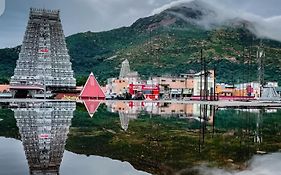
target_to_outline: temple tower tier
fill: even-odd
[[[21,49],[15,70],[10,82],[11,90],[16,89],[42,90],[42,86],[46,85],[47,89],[71,89],[76,86],[76,82],[72,68],[72,66],[66,45],[65,39],[60,18],[60,11],[58,10],[35,9],[31,7],[30,12],[29,19]]]

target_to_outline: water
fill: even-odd
[[[264,108],[256,109],[221,108],[205,105],[144,102],[108,102],[104,103],[89,101],[82,104],[69,102],[34,102],[3,104],[0,110],[0,174],[8,175],[27,174],[77,174],[86,175],[90,174],[109,175],[113,174],[128,175],[157,174],[173,174],[177,175],[194,174],[211,175],[215,174],[230,175],[250,175],[254,174],[271,175],[280,174],[277,168],[281,166],[281,136],[281,110]]]
[[[98,156],[92,156],[80,155],[66,151],[65,151],[63,155],[63,160],[60,166],[60,174],[99,174],[103,175],[116,174],[124,174],[141,175],[145,175],[149,173],[147,173],[135,170],[132,165],[127,162],[122,162],[120,161]],[[0,159],[1,165],[0,164],[1,174],[15,174],[13,175],[22,174],[29,174],[29,166],[27,161],[25,157],[25,154],[23,146],[21,142],[17,140],[13,139],[6,138],[0,137],[0,150],[2,150],[0,155]]]

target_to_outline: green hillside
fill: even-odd
[[[208,68],[217,70],[217,77],[219,82],[239,82],[257,80],[257,70],[256,51],[261,41],[248,31],[245,26],[250,24],[244,21],[237,22],[229,27],[225,26],[207,30],[190,22],[188,22],[171,14],[170,11],[177,11],[190,18],[195,19],[199,18],[202,14],[198,11],[182,8],[173,8],[160,14],[137,20],[132,26],[116,29],[109,31],[96,33],[92,32],[80,33],[67,37],[67,43],[74,71],[79,84],[84,83],[88,74],[92,71],[97,76],[98,80],[104,83],[107,78],[118,76],[121,62],[126,58],[130,61],[132,69],[137,71],[145,77],[156,75],[186,73],[191,70],[200,71],[200,50],[204,48],[204,56],[208,60]],[[267,55],[266,60],[265,77],[267,81],[281,81],[280,73],[281,43],[270,40],[263,40],[264,47]],[[13,48],[0,50],[0,81],[7,82],[9,77],[13,74],[13,70],[18,56],[19,48]],[[245,47],[245,52],[242,51]]]

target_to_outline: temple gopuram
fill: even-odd
[[[30,8],[30,12],[29,19],[21,49],[15,70],[10,82],[10,89],[13,97],[25,98],[26,97],[33,97],[37,94],[42,94],[44,90],[48,91],[61,90],[70,90],[76,88],[76,82],[72,68],[72,65],[66,44],[61,22],[60,17],[60,10],[51,10]]]

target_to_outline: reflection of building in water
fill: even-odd
[[[85,100],[83,102],[85,106],[90,117],[92,118],[99,107],[101,102],[99,101]]]
[[[130,114],[139,114],[143,111],[145,111],[145,102],[137,101],[139,102],[126,102],[120,101],[117,101],[113,102],[109,102],[106,104],[108,108],[108,111],[115,113],[120,112]]]
[[[134,120],[137,119],[138,115],[137,113],[135,114],[130,113],[118,112],[119,114],[120,121],[122,129],[126,131],[128,130],[129,122],[130,120]]]
[[[200,116],[200,105],[198,104],[189,104],[169,103],[149,102],[140,102],[136,101],[132,102],[127,102],[117,101],[119,102],[115,102],[107,103],[108,109],[108,111],[113,112],[121,112],[129,114],[129,113],[140,114],[141,112],[145,112],[150,114],[163,116],[170,117],[181,117],[185,118],[198,117]],[[211,114],[212,116],[211,108],[208,108],[207,112],[208,116],[208,117],[212,117]]]
[[[116,113],[119,113],[119,115],[121,126],[123,130],[127,131],[129,123],[130,120],[134,120],[137,119],[139,114],[143,111],[143,107],[144,103],[142,102],[128,102],[128,103],[120,101],[116,101],[116,102],[107,103],[108,111]]]
[[[12,104],[17,106],[17,108],[13,109],[15,118],[17,123],[28,162],[30,171],[30,174],[46,174],[50,175],[55,174],[59,174],[59,168],[63,157],[64,149],[65,144],[71,123],[71,119],[73,118],[73,112],[76,108],[76,104],[71,102],[61,102],[53,103],[48,102],[44,103],[22,103]]]
[[[161,115],[172,115],[189,116],[193,116],[193,104],[177,104],[173,103],[173,104],[168,103],[164,103],[160,105],[159,106],[158,114]]]
[[[263,125],[263,115],[265,111],[263,110],[265,109],[260,109],[259,112],[256,117],[256,127],[254,133],[254,142],[260,144],[263,142],[262,123]]]
[[[119,101],[115,102],[107,103],[108,109],[108,111],[116,113],[119,113],[119,115],[121,123],[121,127],[125,130],[129,129],[128,128],[129,121],[132,120],[137,119],[140,113],[145,113],[153,115],[159,115],[166,118],[171,117],[176,117],[196,120],[201,122],[200,118],[200,114],[202,113],[202,111],[200,112],[200,105],[198,104],[184,104],[170,103],[148,102],[135,101],[133,102],[126,102]],[[213,122],[213,117],[214,113],[211,111],[215,109],[209,106],[208,105],[207,112],[207,118],[209,122]]]

